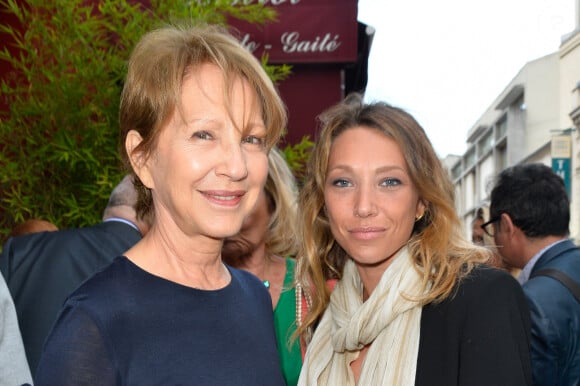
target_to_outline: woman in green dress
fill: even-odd
[[[292,339],[296,328],[296,318],[302,304],[297,302],[294,281],[295,256],[297,251],[296,227],[297,219],[296,205],[297,201],[297,189],[294,177],[280,151],[274,148],[270,152],[268,158],[268,177],[263,191],[253,211],[246,219],[239,234],[231,238],[225,240],[222,252],[222,258],[229,265],[249,271],[262,280],[272,299],[275,329],[282,369],[287,386],[296,386],[302,365],[302,355],[298,339]]]

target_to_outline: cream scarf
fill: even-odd
[[[322,318],[308,347],[298,386],[328,386],[355,385],[353,373],[350,368],[350,363],[357,358],[360,350],[368,344],[372,343],[365,357],[358,382],[359,385],[373,385],[399,386],[414,385],[419,344],[421,315],[422,307],[415,302],[409,300],[401,294],[416,296],[420,293],[421,278],[413,266],[406,246],[398,252],[383,275],[379,283],[367,301],[362,303],[362,284],[354,262],[349,259],[345,265],[343,278],[336,285],[331,296],[330,303]]]

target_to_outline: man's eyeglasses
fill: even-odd
[[[488,221],[480,225],[481,229],[489,236],[492,237],[494,236],[495,228],[491,225],[493,224],[501,219],[501,215],[499,215],[492,218]]]

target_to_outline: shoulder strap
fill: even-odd
[[[572,294],[580,304],[580,285],[576,283],[573,279],[561,271],[554,269],[546,268],[533,273],[530,277],[531,278],[538,276],[547,276],[557,280],[563,284]]]

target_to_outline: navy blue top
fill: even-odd
[[[124,256],[116,258],[109,266],[86,281],[69,297],[45,345],[35,378],[35,385],[237,385],[284,385],[277,354],[270,297],[262,283],[250,273],[229,267],[232,282],[222,289],[207,291],[184,286],[153,275],[141,269]]]

